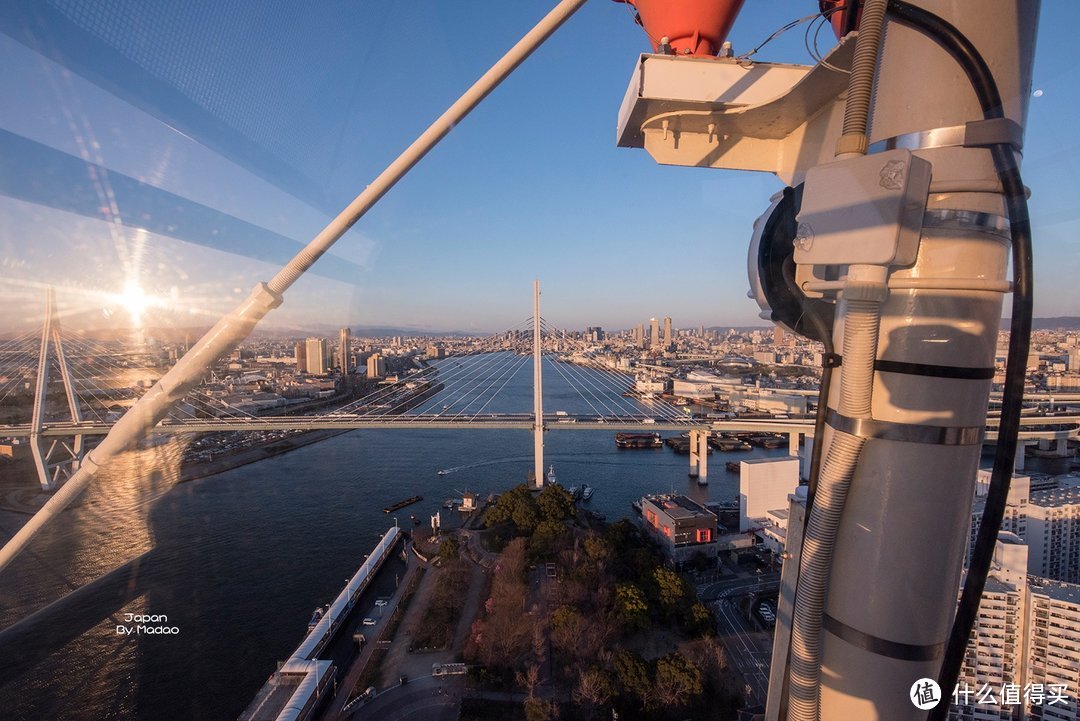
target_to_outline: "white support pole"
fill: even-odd
[[[53,345],[60,374],[63,382],[71,420],[75,425],[83,421],[73,378],[63,345],[59,317],[54,317],[52,323]],[[72,471],[76,470],[83,454],[84,438],[83,434],[76,434],[71,448],[72,464]],[[56,312],[54,303],[54,316]]]
[[[533,331],[534,399],[534,487],[538,489],[542,488],[544,484],[544,452],[543,435],[544,429],[542,391],[542,350],[540,316],[540,285],[537,278],[534,282],[534,327]]]
[[[797,432],[788,432],[789,448],[789,456],[795,457],[799,457],[799,438],[800,434]]]
[[[708,431],[701,430],[697,431],[698,437],[698,456],[699,460],[698,485],[706,485],[708,482],[708,463],[707,459],[708,453]]]
[[[562,0],[426,130],[267,284],[260,283],[243,303],[223,318],[186,354],[126,413],[97,447],[88,454],[74,475],[0,550],[0,570],[6,567],[43,527],[85,489],[101,466],[117,455],[131,448],[159,423],[190,390],[195,387],[216,362],[242,342],[265,315],[283,302],[282,294],[453,128],[577,10],[586,0]]]
[[[47,455],[41,433],[43,429],[49,376],[49,352],[53,318],[54,292],[51,287],[46,290],[46,305],[41,338],[30,432],[30,444],[35,466],[42,489],[47,491],[53,488],[52,480],[49,472]]]
[[[689,433],[689,461],[690,465],[688,474],[690,478],[699,478],[701,461],[699,450],[698,435],[698,430],[691,430]]]

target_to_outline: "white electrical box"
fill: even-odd
[[[809,169],[806,175],[800,211],[797,216],[798,229],[794,244],[794,260],[797,265],[843,265],[860,264],[898,266],[913,264],[916,258],[931,177],[931,163],[904,149],[895,150],[824,164]]]

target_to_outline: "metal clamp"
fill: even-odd
[[[1017,152],[1022,152],[1023,130],[1018,124],[1007,118],[973,121],[960,125],[937,128],[898,135],[874,142],[869,147],[869,153],[877,153],[900,148],[915,150],[948,147],[982,147],[1004,143],[1010,145]]]
[[[842,415],[834,409],[828,409],[826,423],[836,431],[862,438],[926,444],[932,445],[961,446],[980,444],[984,430],[983,426],[961,427],[949,427],[899,423],[881,420],[852,418]]]
[[[1011,226],[1008,218],[996,214],[958,209],[939,209],[926,209],[923,218],[923,228],[949,228],[970,231],[977,231],[999,236],[1006,239],[1011,239]]]

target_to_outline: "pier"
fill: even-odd
[[[277,671],[272,674],[240,717],[240,721],[304,721],[312,717],[320,703],[332,696],[336,675],[336,668],[332,660],[317,658],[336,637],[345,624],[357,601],[395,547],[402,534],[398,526],[390,528],[315,625],[309,631],[296,649]]]

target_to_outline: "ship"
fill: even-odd
[[[590,500],[595,492],[595,488],[587,484],[583,484],[581,491],[581,500],[586,502]]]
[[[423,500],[422,496],[417,495],[383,508],[383,513],[390,513],[418,502]]]
[[[709,438],[709,445],[724,452],[739,451],[748,451],[752,449],[751,445],[742,439],[725,435],[714,435]]]
[[[615,441],[618,448],[662,448],[663,442],[659,433],[617,433],[615,436]]]
[[[316,607],[308,623],[308,631],[311,632],[316,627],[318,623],[323,617],[324,613],[324,609],[321,607]]]

